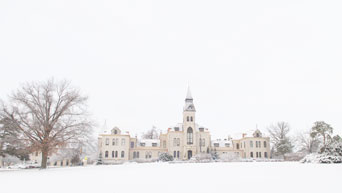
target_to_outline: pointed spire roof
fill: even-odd
[[[193,103],[193,99],[191,93],[190,88],[188,85],[187,95],[185,101],[185,105],[183,110],[186,111],[196,111],[195,108],[194,104]]]

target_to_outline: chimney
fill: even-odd
[[[246,138],[244,137],[248,134],[244,133],[242,134],[242,138]]]

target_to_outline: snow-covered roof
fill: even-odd
[[[227,139],[215,139],[217,140],[212,140],[211,143],[212,147],[217,147],[217,143],[218,145],[218,147],[232,147],[232,141]]]
[[[160,140],[158,139],[140,139],[137,145],[141,147],[155,147],[155,146],[152,145],[155,144],[156,144],[156,147],[158,147],[160,146]],[[143,144],[145,145],[142,145]]]
[[[179,123],[173,126],[169,127],[169,131],[177,131],[177,127],[179,131],[183,131],[183,123]],[[196,131],[200,131],[200,128],[204,130],[202,131],[208,131],[208,128],[207,128],[203,126],[201,126],[197,124],[195,124],[195,127]]]
[[[241,139],[245,137],[257,137],[257,135],[255,134],[259,133],[259,137],[265,137],[263,133],[258,129],[253,129],[255,130],[247,130],[246,132],[242,132],[234,133],[233,135],[229,135],[229,137],[231,137],[233,139]]]

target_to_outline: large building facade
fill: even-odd
[[[183,111],[183,122],[167,129],[166,133],[161,133],[158,139],[139,139],[136,137],[131,137],[128,132],[125,133],[116,127],[109,131],[105,130],[99,135],[98,142],[99,156],[102,158],[103,162],[108,164],[123,161],[145,159],[157,159],[161,153],[167,153],[173,156],[177,160],[188,160],[195,155],[215,152],[220,156],[224,154],[232,154],[242,158],[269,158],[270,152],[269,137],[263,137],[261,132],[257,129],[250,137],[246,134],[242,134],[242,138],[236,139],[229,138],[222,140],[212,140],[208,129],[200,125],[196,124],[196,110],[190,90],[188,90]]]

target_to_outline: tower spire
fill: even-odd
[[[196,111],[195,108],[194,104],[193,103],[193,98],[191,94],[190,87],[188,86],[187,94],[186,97],[185,102],[184,111]]]

